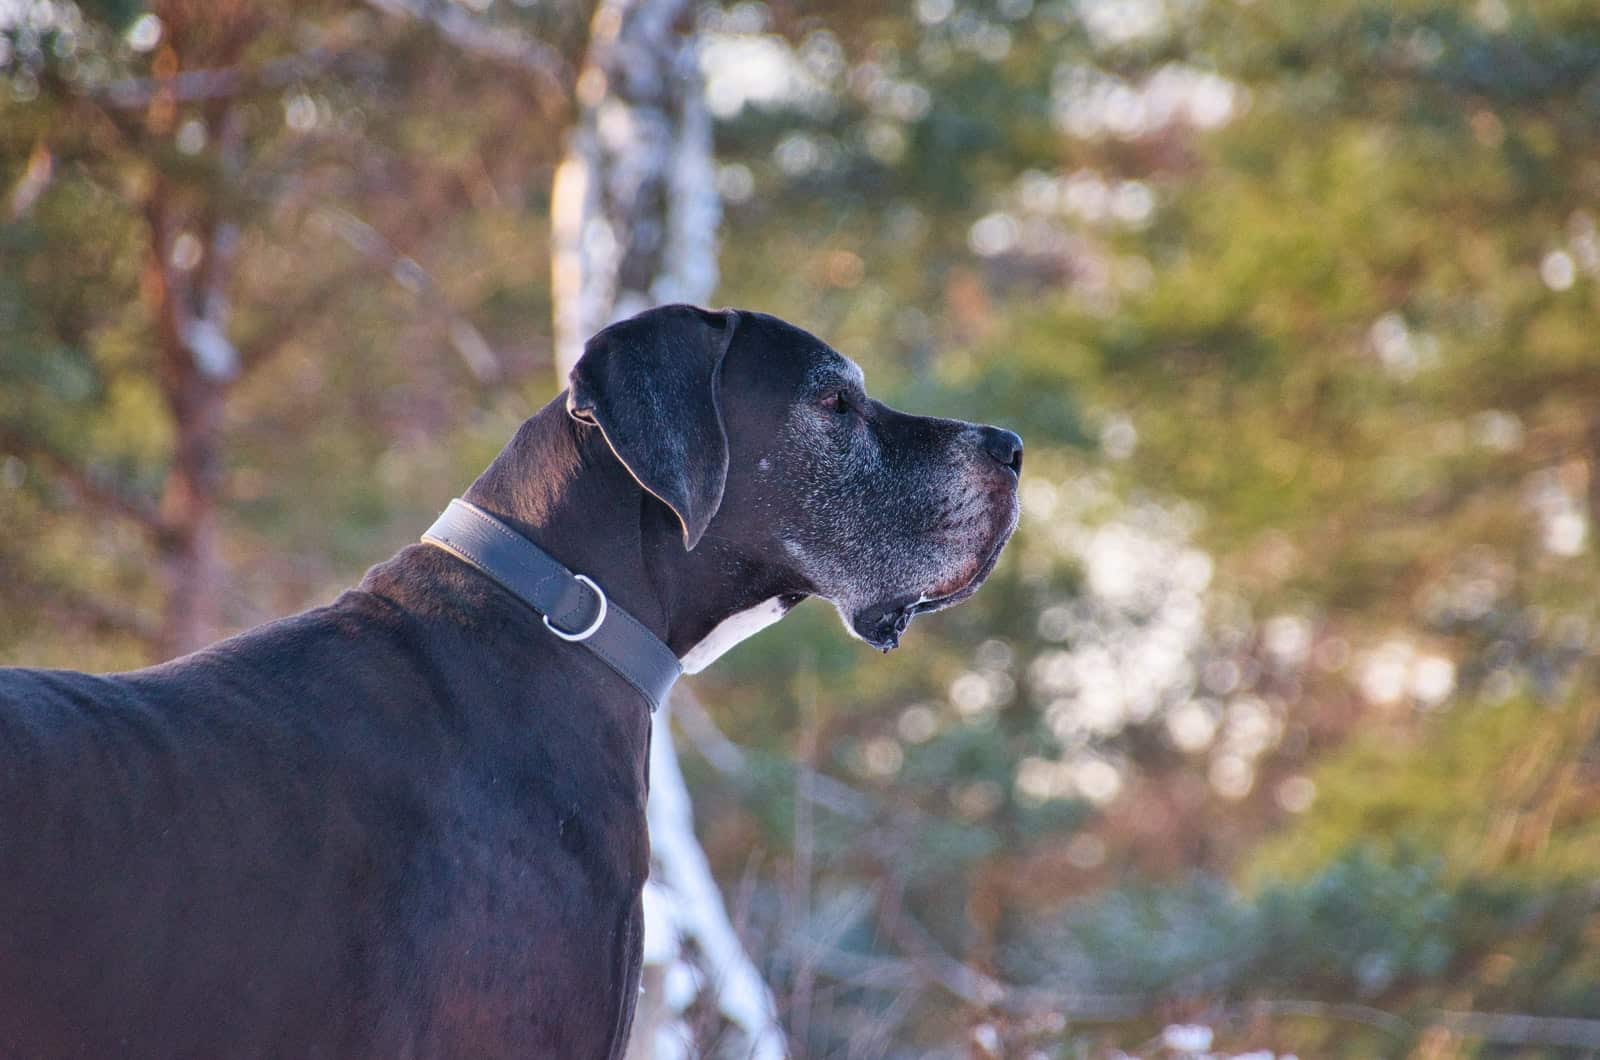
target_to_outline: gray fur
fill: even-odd
[[[747,502],[760,508],[788,566],[814,594],[830,599],[850,633],[883,650],[893,648],[914,614],[941,609],[968,597],[988,574],[1017,522],[1016,471],[985,450],[986,437],[1012,434],[963,422],[902,414],[865,396],[861,368],[814,337],[765,317],[786,332],[783,355],[801,363],[777,421],[747,434],[766,440],[754,451],[733,450],[730,479],[748,479],[758,484]],[[825,402],[834,392],[846,393],[850,409],[834,412]]]

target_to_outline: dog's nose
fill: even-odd
[[[997,462],[1020,474],[1022,463],[1023,442],[1019,435],[1010,431],[990,426],[980,427],[981,443],[983,450]]]

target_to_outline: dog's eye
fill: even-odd
[[[852,410],[849,395],[845,390],[836,390],[830,392],[821,399],[820,404],[826,410],[842,415],[849,414]]]

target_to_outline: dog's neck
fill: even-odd
[[[681,525],[670,509],[647,493],[614,455],[598,427],[576,422],[566,412],[560,396],[520,426],[517,434],[464,495],[464,499],[503,519],[574,572],[588,574],[601,585],[614,605],[624,608],[660,638],[694,673],[732,644],[775,620],[805,594],[791,575],[707,534],[693,552],[684,549]]]

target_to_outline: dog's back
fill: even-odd
[[[589,673],[549,661],[548,640],[532,637],[516,605],[454,575],[434,550],[410,550],[368,576],[383,592],[352,591],[331,606],[268,625],[169,664],[120,676],[0,669],[0,1056],[607,1056],[627,1025],[619,1014],[638,948],[637,895],[647,864],[638,754],[648,716],[635,705],[626,733],[579,704]]]
[[[365,922],[401,896],[373,892],[372,885],[407,878],[404,847],[381,841],[391,831],[374,825],[394,808],[371,805],[375,790],[342,748],[322,707],[340,691],[261,687],[292,680],[298,645],[324,640],[334,616],[325,612],[298,617],[175,664],[121,677],[0,669],[0,1051],[6,1055],[227,1054],[244,1041],[279,1055],[304,1055],[334,1027],[371,1028],[376,1014],[363,1011],[363,997],[385,996],[358,948]]]

